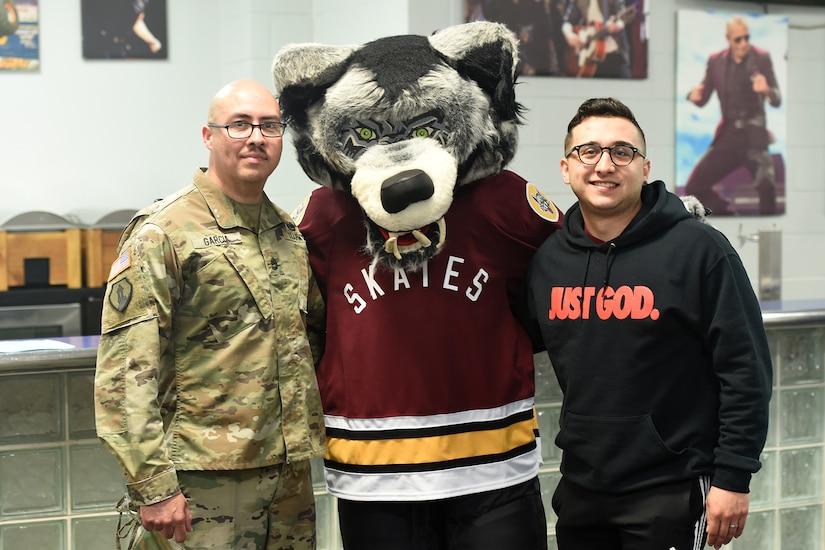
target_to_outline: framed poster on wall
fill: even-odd
[[[525,76],[546,76],[592,78],[629,78],[642,79],[647,77],[648,39],[646,21],[646,4],[652,0],[464,0],[465,22],[486,20],[504,23],[516,34],[520,43],[519,74]]]
[[[81,0],[81,9],[83,52],[84,59],[168,59],[166,0]]]
[[[0,70],[38,70],[40,65],[39,56],[39,23],[38,0],[0,0]]]
[[[786,16],[715,11],[686,11],[678,11],[677,37],[676,122],[676,162],[677,194],[695,196],[717,216],[742,216],[779,215],[785,213],[786,101],[788,20]]]

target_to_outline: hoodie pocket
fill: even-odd
[[[564,452],[562,472],[577,484],[596,490],[613,490],[619,487],[634,485],[634,478],[678,460],[679,454],[668,447],[659,435],[649,415],[626,417],[590,417],[567,412],[563,417],[561,430],[556,439],[556,443]]]

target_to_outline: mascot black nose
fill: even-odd
[[[384,209],[389,213],[398,213],[414,203],[429,199],[434,194],[434,185],[430,177],[424,172],[420,170],[407,170],[394,175],[383,182],[381,186],[381,198]]]

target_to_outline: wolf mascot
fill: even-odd
[[[300,165],[319,186],[294,214],[307,241],[313,270],[328,303],[326,350],[318,369],[328,438],[325,474],[329,492],[337,497],[345,548],[410,548],[525,549],[546,548],[546,525],[537,476],[541,456],[534,405],[533,355],[528,335],[511,312],[529,259],[544,239],[561,225],[557,207],[533,185],[503,168],[515,155],[520,108],[513,90],[518,43],[505,26],[496,23],[477,22],[447,28],[430,36],[392,36],[358,46],[288,45],[277,54],[272,68],[284,118],[291,131]]]

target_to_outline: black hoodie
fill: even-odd
[[[772,366],[760,308],[741,260],[725,236],[713,227],[693,219],[679,198],[668,192],[661,180],[643,186],[641,210],[620,236],[599,246],[586,234],[578,202],[565,214],[563,230],[552,234],[533,257],[528,276],[529,313],[534,316],[565,397],[556,444],[563,450],[561,470],[566,479],[591,490],[616,494],[710,474],[714,486],[737,492],[748,492],[751,475],[760,468],[759,456],[766,438],[772,377]]]

